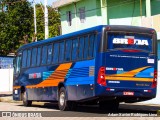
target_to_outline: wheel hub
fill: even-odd
[[[65,95],[63,91],[60,95],[60,105],[63,106],[65,101]]]

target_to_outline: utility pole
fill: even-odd
[[[44,0],[44,8],[45,8],[44,12],[45,26],[45,39],[47,39],[49,35],[48,24],[48,13],[47,4],[47,0]]]
[[[146,17],[151,17],[151,0],[146,0]]]
[[[37,31],[36,18],[36,11],[35,0],[33,1],[34,11],[34,29],[35,27],[34,40],[33,41],[37,42]]]

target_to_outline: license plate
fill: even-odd
[[[133,96],[134,94],[134,92],[123,92],[123,95],[129,96]]]

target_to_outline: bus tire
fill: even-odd
[[[58,106],[61,111],[64,111],[69,110],[69,101],[68,103],[67,98],[66,89],[63,87],[61,87],[59,91],[58,98]]]
[[[24,106],[28,107],[32,105],[32,101],[29,101],[27,95],[26,91],[25,90],[22,94],[22,98],[23,104]]]

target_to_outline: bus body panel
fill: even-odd
[[[93,60],[83,61],[84,62],[70,63],[65,63],[60,65],[47,67],[34,68],[26,70],[24,70],[22,75],[19,76],[18,84],[14,86],[23,86],[27,89],[28,95],[28,100],[45,101],[56,101],[58,100],[57,95],[58,97],[58,87],[59,83],[64,83],[65,87],[66,87],[68,96],[68,100],[79,100],[84,99],[89,97],[93,97],[94,93],[94,90],[92,89],[94,85],[94,71],[95,63],[94,58]],[[14,94],[14,100],[20,100],[19,96]],[[21,92],[19,88],[19,93]]]
[[[135,54],[131,53],[129,54],[125,53],[125,54],[113,52],[113,53],[108,52],[110,53],[104,53],[100,55],[103,56],[107,56],[105,57],[104,58],[104,64],[99,65],[105,67],[105,71],[106,77],[105,75],[106,82],[106,86],[101,86],[97,84],[96,93],[97,96],[102,96],[100,95],[106,96],[104,95],[113,96],[126,96],[122,93],[127,92],[134,92],[134,98],[135,96],[142,97],[147,97],[154,98],[156,94],[156,89],[154,88],[152,88],[152,84],[154,77],[154,71],[157,70],[157,65],[155,60],[155,63],[148,63],[148,60],[152,59],[153,60],[157,59],[153,56],[143,55],[138,54],[138,56]],[[147,92],[147,90],[151,90],[151,92]],[[124,58],[125,56],[125,60]]]
[[[156,95],[156,86],[152,87],[154,79],[157,80],[157,65],[156,44],[155,31],[151,29],[139,28],[135,29],[133,26],[131,29],[127,28],[124,28],[120,26],[116,29],[116,27],[114,26],[108,26],[110,27],[105,27],[103,33],[104,34],[103,39],[101,42],[101,48],[99,53],[96,58],[96,73],[97,71],[95,82],[96,83],[95,90],[95,96],[99,97],[100,100],[105,100],[116,99],[123,102],[128,101],[132,102],[146,100],[154,98]],[[102,70],[106,73],[101,76],[102,78],[105,76],[105,82],[101,82],[103,83],[101,84],[98,83],[99,76],[99,72]],[[154,75],[156,71],[156,78]]]
[[[27,90],[28,100],[43,101],[58,101],[58,86],[62,83],[66,89],[67,93],[67,100],[72,101],[88,101],[96,99],[98,101],[108,99],[106,100],[114,99],[118,98],[119,101],[137,101],[150,99],[155,97],[156,93],[156,88],[152,88],[152,82],[154,71],[157,70],[157,61],[156,54],[151,54],[143,51],[139,52],[128,52],[120,50],[112,51],[107,51],[107,47],[105,48],[101,47],[105,44],[105,30],[109,26],[98,26],[70,34],[64,35],[35,43],[28,44],[21,47],[19,51],[22,51],[26,49],[30,49],[36,47],[52,43],[62,40],[83,35],[91,32],[96,32],[95,47],[94,54],[95,54],[94,58],[90,59],[73,61],[56,64],[42,65],[42,66],[26,68],[25,69],[21,68],[21,73],[14,78],[13,93],[13,100],[20,100],[21,98],[22,86]],[[101,85],[97,83],[98,75],[100,67],[105,67],[105,74],[106,86]],[[114,26],[114,31],[120,31],[123,27],[123,30],[127,30],[131,27],[126,27]],[[133,72],[133,71],[137,71],[134,75],[130,76]],[[142,28],[137,27],[140,33]],[[147,33],[151,30],[147,29]],[[128,72],[128,74],[124,73]],[[131,31],[134,32],[134,30]]]

